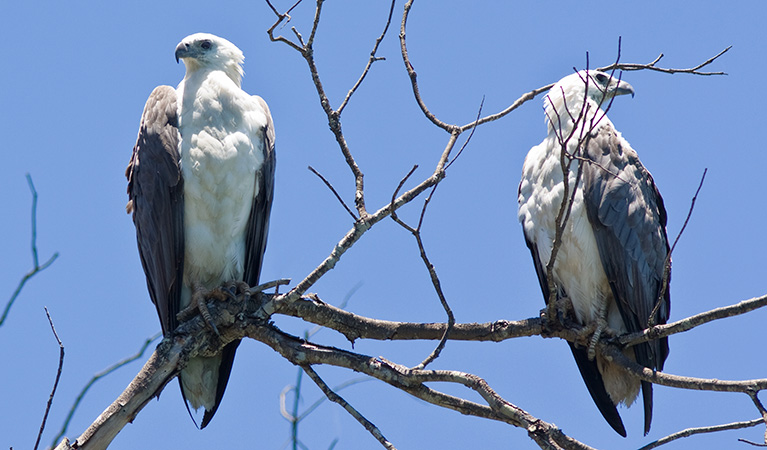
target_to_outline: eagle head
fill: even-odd
[[[222,70],[239,85],[244,73],[242,67],[245,57],[239,48],[226,39],[207,33],[197,33],[186,37],[178,44],[175,50],[176,61],[183,60],[187,70],[187,74],[206,68],[212,70]]]

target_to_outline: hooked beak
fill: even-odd
[[[633,99],[635,92],[633,86],[627,82],[621,80],[615,88],[614,93],[615,96],[622,95],[631,94]]]
[[[191,56],[191,53],[189,44],[187,43],[181,42],[183,43],[179,43],[175,50],[175,58],[177,63],[178,63],[180,59]]]

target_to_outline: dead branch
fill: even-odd
[[[671,323],[663,325],[658,325],[639,332],[627,334],[619,337],[618,342],[623,345],[634,345],[639,343],[657,339],[690,330],[700,325],[716,320],[739,315],[745,314],[751,311],[767,306],[767,295],[742,301],[736,304],[711,310]]]
[[[0,327],[4,324],[12,306],[16,300],[27,281],[50,266],[60,254],[56,251],[48,260],[41,265],[38,259],[38,252],[36,243],[37,231],[37,223],[36,216],[38,195],[31,177],[28,173],[26,176],[29,188],[32,194],[31,223],[31,249],[33,260],[33,267],[28,273],[23,276],[5,307],[2,316],[0,316]]]
[[[261,307],[256,300],[247,301],[242,294],[239,299],[208,302],[216,328],[221,332],[217,337],[207,326],[203,317],[197,316],[182,324],[171,337],[164,339],[141,371],[119,398],[72,444],[65,438],[56,449],[104,449],[124,426],[131,421],[151,398],[157,396],[191,357],[213,355],[233,340],[249,337],[264,343],[293,363],[302,367],[314,365],[330,365],[356,371],[385,382],[425,401],[463,413],[496,420],[525,428],[530,436],[544,449],[572,448],[585,449],[589,447],[566,436],[554,426],[532,416],[498,396],[484,380],[475,375],[454,371],[433,371],[413,370],[382,359],[317,344],[292,336],[261,320],[255,314]],[[487,405],[445,394],[423,385],[430,381],[458,383],[469,387],[478,393]]]
[[[76,411],[87,392],[98,380],[112,373],[118,369],[142,357],[149,345],[160,337],[162,333],[158,333],[153,336],[146,339],[137,353],[114,364],[93,376],[86,384],[78,395],[69,411],[59,432],[54,438],[51,447],[55,447],[58,442],[63,438]]]
[[[671,258],[677,244],[688,224],[693,212],[697,198],[703,185],[707,171],[707,167],[703,173],[698,187],[691,201],[691,204],[684,222],[673,243],[666,257],[664,264],[664,271],[661,283],[661,289],[654,307],[646,325],[648,328],[656,325],[655,318],[663,302],[663,300],[669,287],[671,268]]]
[[[46,405],[44,416],[40,426],[39,432],[34,446],[34,450],[38,449],[39,445],[47,420],[62,372],[65,352],[64,347],[57,333],[48,309],[46,306],[45,310],[51,329],[59,347],[59,359],[57,371],[53,387]]]
[[[503,422],[525,429],[541,448],[585,449],[590,447],[567,436],[554,426],[538,419],[498,395],[481,377],[460,371],[411,369],[390,361],[315,343],[289,335],[257,317],[262,302],[269,302],[274,294],[257,295],[249,298],[243,293],[237,298],[224,301],[212,300],[207,304],[216,327],[220,332],[220,339],[209,329],[202,317],[196,316],[181,324],[172,337],[164,339],[141,371],[125,391],[76,441],[76,448],[104,449],[122,428],[131,421],[151,398],[158,395],[191,357],[213,355],[231,341],[248,337],[264,343],[288,360],[299,366],[328,365],[348,369],[382,381],[430,403],[466,414]],[[316,300],[300,299],[285,309],[308,321],[329,326],[336,318],[340,323],[336,328],[356,329],[359,333],[374,330],[364,338],[394,339],[441,339],[447,324],[411,324],[381,321],[357,316]],[[652,371],[637,364],[625,357],[619,348],[604,337],[599,342],[599,351],[639,378],[658,384],[686,389],[749,393],[767,389],[767,379],[728,381],[683,377]],[[541,334],[541,319],[534,318],[519,322],[496,322],[488,324],[456,324],[448,337],[452,340],[497,340],[504,335],[528,336]],[[485,404],[445,394],[424,384],[435,382],[461,384],[475,392]],[[553,334],[575,343],[581,337],[574,324],[566,323],[567,328]],[[68,449],[68,442],[65,438],[57,448]],[[583,326],[580,331],[589,332]]]
[[[343,207],[350,215],[354,221],[358,220],[357,216],[356,216],[346,204],[338,193],[329,181],[322,175],[311,166],[308,166],[308,169],[323,181],[323,182],[331,191],[339,202]]]
[[[309,365],[301,365],[302,368],[324,393],[329,400],[340,405],[353,417],[380,442],[385,449],[396,450],[393,444],[386,439],[377,427],[360,413],[345,400],[332,390]]]
[[[662,53],[654,60],[650,63],[644,64],[618,63],[596,69],[601,71],[618,70],[628,71],[645,70],[650,70],[669,74],[682,73],[704,76],[725,75],[727,74],[721,71],[713,72],[702,72],[699,70],[711,64],[733,47],[729,46],[717,54],[703,62],[693,67],[684,69],[666,68],[657,67],[656,63],[665,56]]]
[[[644,446],[637,450],[650,450],[678,439],[700,434],[747,428],[755,426],[764,423],[764,419],[755,419],[750,421],[744,421],[726,424],[712,426],[691,428],[685,429],[662,438]]]

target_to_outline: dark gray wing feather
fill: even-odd
[[[267,116],[267,124],[263,132],[264,161],[262,167],[256,174],[257,193],[254,199],[250,214],[246,239],[246,254],[244,272],[244,281],[252,286],[258,285],[263,258],[266,248],[270,215],[274,189],[275,163],[275,133],[273,121],[267,104],[259,96],[254,96],[261,104]]]
[[[151,94],[145,106],[136,143],[127,170],[129,203],[127,210],[133,214],[139,252],[150,296],[157,309],[164,336],[173,331],[177,325],[176,315],[179,309],[183,269],[184,247],[183,214],[183,180],[180,167],[177,98],[175,88],[168,86],[158,86]]]
[[[629,333],[645,329],[660,295],[666,259],[670,251],[666,231],[666,213],[663,201],[650,174],[641,163],[635,151],[624,144],[612,126],[604,125],[592,134],[586,145],[586,155],[593,163],[585,162],[583,168],[584,200],[589,220],[592,225],[602,263],[618,307]],[[648,368],[662,370],[669,351],[667,337],[658,340],[633,346],[637,362]],[[652,383],[642,382],[645,417],[645,434],[649,431],[652,414]],[[670,296],[667,288],[658,312],[654,318],[655,324],[666,324],[670,309]]]

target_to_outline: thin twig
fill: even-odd
[[[376,54],[379,46],[386,34],[390,25],[396,0],[392,0],[387,20],[383,31],[380,36],[376,39],[375,44],[369,58],[368,62],[361,75],[353,87],[348,92],[342,103],[336,111],[339,116],[342,113],[349,101],[351,97],[365,79],[373,63],[380,60],[385,60],[385,57],[377,57]]]
[[[288,39],[280,35],[280,36],[275,37],[273,33],[277,26],[278,26],[284,21],[282,20],[290,21],[291,17],[290,18],[289,12],[293,10],[302,0],[298,0],[287,12],[283,14],[279,13],[277,9],[273,6],[270,0],[266,0],[267,5],[269,6],[277,17],[277,21],[267,30],[267,32],[272,42],[282,42],[288,45],[292,48],[300,52],[303,52],[303,48],[297,45]]]
[[[691,68],[681,69],[655,67],[655,65],[664,55],[660,54],[654,61],[648,64],[634,64],[624,63],[620,64],[616,63],[611,65],[600,68],[597,70],[604,71],[615,69],[627,71],[646,70],[651,70],[668,74],[683,73],[705,76],[723,75],[727,75],[726,73],[721,71],[717,72],[701,72],[699,69],[709,65],[723,55],[733,47],[729,46],[717,54],[700,64]]]
[[[700,325],[719,319],[745,314],[754,310],[767,306],[767,295],[742,301],[736,304],[718,308],[700,313],[690,317],[671,323],[657,326],[637,332],[623,335],[618,338],[618,342],[622,345],[635,345],[642,342],[646,342],[669,336],[690,330]]]
[[[671,74],[678,73],[684,73],[696,75],[727,75],[723,72],[699,72],[698,69],[710,64],[729,50],[731,46],[704,62],[694,67],[685,69],[665,68],[654,67],[664,55],[662,54],[650,63],[644,64],[628,63],[614,64],[598,68],[599,71],[621,70],[625,71],[650,70]],[[524,94],[516,100],[507,108],[497,113],[482,118],[478,121],[467,124],[460,127],[460,131],[466,131],[467,129],[500,119],[504,117],[524,104],[541,94],[548,91],[553,87],[555,83],[549,84],[532,90]]]
[[[308,169],[322,180],[325,184],[331,191],[347,212],[350,214],[355,222],[358,218],[347,205],[329,181],[311,166],[308,166]]]
[[[439,184],[435,184],[432,188],[432,191],[425,200],[419,218],[418,226],[414,228],[407,224],[399,218],[396,212],[392,212],[391,216],[393,220],[412,234],[416,240],[420,256],[429,274],[433,286],[448,319],[446,328],[435,349],[421,362],[413,369],[423,369],[440,355],[446,344],[450,332],[455,323],[455,318],[443,292],[441,287],[441,283],[434,267],[427,256],[421,235],[421,229],[426,210],[431,199]],[[400,182],[397,188],[392,195],[392,205],[401,188],[407,179],[418,166],[414,166],[411,170]]]
[[[755,390],[747,392],[747,393],[756,407],[762,417],[763,422],[767,424],[767,410],[762,403],[758,397],[758,391]],[[752,443],[752,445],[767,446],[767,429],[765,429],[763,440],[764,444],[756,444]]]
[[[378,428],[341,397],[332,390],[327,385],[311,367],[310,365],[301,365],[303,369],[315,383],[321,389],[328,399],[340,405],[362,425],[381,443],[384,448],[391,450],[396,450],[395,446],[385,438]]]
[[[37,450],[43,433],[57,388],[62,372],[65,352],[64,347],[56,331],[51,317],[46,306],[44,309],[52,331],[59,346],[59,361],[54,384],[47,403],[43,419],[39,431],[35,444],[33,448]]]
[[[160,332],[146,339],[137,353],[118,362],[94,375],[89,382],[85,385],[76,398],[66,417],[61,429],[52,442],[52,447],[55,447],[58,442],[63,438],[76,411],[88,391],[96,382],[120,368],[142,357],[150,344],[162,336]]]
[[[441,121],[429,110],[421,96],[417,80],[417,75],[411,62],[409,56],[406,43],[406,30],[407,20],[414,0],[410,0],[405,4],[401,24],[400,33],[399,38],[402,58],[407,72],[409,76],[414,96],[417,103],[425,116],[436,126],[452,134],[459,128],[454,125],[451,125]]]
[[[482,110],[484,105],[485,97],[483,96],[480,104],[474,124],[469,135],[464,143],[454,157],[444,166],[446,171],[457,159],[462,153],[464,149],[465,149],[472,138],[477,128],[477,124],[481,116]]]
[[[627,373],[632,374],[642,380],[665,386],[684,389],[720,392],[732,392],[747,393],[767,389],[767,379],[732,380],[710,379],[683,376],[670,374],[645,367],[627,357],[621,350],[614,346],[607,345],[601,340],[599,346],[603,355],[609,358]]]
[[[664,271],[660,291],[655,305],[648,319],[647,328],[651,327],[655,325],[655,317],[664,301],[665,296],[669,286],[671,267],[671,256],[689,221],[693,212],[697,198],[703,185],[707,171],[707,168],[705,168],[698,187],[691,201],[691,204],[687,215],[684,222],[671,247],[664,261]]]
[[[32,202],[31,225],[32,234],[31,239],[31,250],[33,258],[33,269],[23,276],[5,307],[2,316],[0,316],[0,326],[2,326],[8,316],[10,310],[27,281],[38,273],[44,270],[52,264],[60,254],[56,251],[46,262],[40,265],[38,258],[38,252],[36,244],[37,230],[36,221],[36,215],[38,195],[31,177],[28,173],[26,176],[29,187],[32,193]]]
[[[700,434],[739,429],[752,427],[764,423],[764,419],[756,419],[749,421],[745,421],[719,425],[704,427],[689,428],[672,434],[650,443],[637,450],[650,450],[678,439]]]

